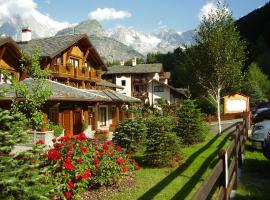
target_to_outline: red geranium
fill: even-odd
[[[81,141],[88,139],[87,138],[85,134],[86,133],[80,133],[77,137],[78,140]]]
[[[56,142],[56,138],[53,138],[52,141],[54,144]]]
[[[67,169],[72,171],[73,169],[74,171],[74,165],[72,163],[64,162],[63,165],[63,167]]]
[[[97,156],[102,156],[103,155],[102,152],[98,151],[96,151]]]
[[[80,147],[82,153],[86,153],[87,151],[87,149],[85,147],[81,146]]]
[[[118,158],[116,161],[117,164],[119,165],[124,164],[125,160],[121,158]]]
[[[127,171],[127,167],[125,165],[122,170],[123,173],[126,173]]]
[[[36,143],[36,145],[40,145],[44,144],[44,141],[42,140],[38,140]]]
[[[87,170],[81,175],[82,179],[86,179],[90,177],[90,170],[89,169]]]
[[[72,152],[70,151],[69,152],[68,150],[67,155],[69,158],[72,154]]]
[[[72,146],[70,145],[69,145],[66,147],[67,151],[71,151],[72,150]]]
[[[81,158],[79,158],[76,160],[78,163],[82,163],[83,159]]]
[[[48,159],[51,160],[59,160],[63,157],[62,156],[58,150],[56,149],[50,149],[47,154]]]
[[[67,163],[72,163],[72,159],[69,157],[67,157],[65,161]]]
[[[95,164],[98,164],[99,163],[99,159],[98,158],[94,158],[93,160]]]
[[[68,198],[68,200],[71,199],[72,195],[72,192],[68,191],[65,191],[64,194],[67,200]]]
[[[61,148],[63,145],[60,143],[56,143],[55,146],[57,148]]]
[[[70,180],[67,184],[69,185],[70,189],[73,189],[75,185],[75,183],[71,181]]]
[[[119,151],[121,150],[121,146],[116,146],[116,150]]]
[[[103,145],[103,149],[106,151],[107,151],[109,147],[105,142]]]

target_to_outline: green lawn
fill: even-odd
[[[252,150],[254,149],[250,148],[249,143],[248,144],[245,152],[245,156],[244,164],[242,169],[242,173],[240,179],[237,190],[237,200],[269,200],[270,198],[270,161],[269,161],[263,156],[262,152],[257,150]]]
[[[185,157],[184,162],[179,168],[162,168],[160,169],[148,167],[142,167],[140,171],[136,174],[137,180],[136,187],[130,190],[124,191],[113,196],[108,198],[108,199],[112,200],[141,199],[141,200],[158,199],[162,200],[167,199],[191,199],[197,189],[208,174],[215,163],[217,158],[217,154],[218,150],[226,145],[228,141],[229,136],[218,136],[213,134],[209,134],[205,142],[200,144],[189,147],[183,148],[183,153]]]

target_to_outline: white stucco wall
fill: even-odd
[[[131,81],[131,76],[129,75],[117,75],[116,78],[116,85],[118,85],[124,87],[124,89],[116,89],[117,92],[128,95],[129,96],[131,96],[132,92]],[[122,86],[122,80],[125,80],[126,82],[126,86]]]
[[[152,80],[148,85],[148,93],[149,101],[150,105],[153,105],[153,103],[155,100],[156,99],[160,99],[162,98],[168,101],[169,105],[171,103],[170,88],[167,87],[160,84],[156,82],[152,82]],[[163,92],[154,92],[154,87],[156,86],[163,86],[164,90]],[[153,98],[152,96],[153,93]]]

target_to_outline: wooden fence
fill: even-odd
[[[208,198],[212,195],[214,188],[218,189],[218,192],[214,194],[218,196],[214,199],[223,200],[229,200],[232,189],[236,189],[237,183],[238,167],[241,167],[242,163],[242,153],[244,152],[245,144],[248,135],[248,131],[250,123],[249,116],[245,116],[245,117],[243,122],[239,122],[232,127],[232,131],[227,134],[231,134],[233,139],[229,145],[227,149],[220,149],[219,154],[219,159],[217,163],[213,168],[213,169],[207,178],[193,197],[193,200],[204,200]]]

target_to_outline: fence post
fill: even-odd
[[[234,152],[235,154],[235,162],[236,160],[235,168],[236,178],[234,183],[233,188],[234,189],[236,190],[237,186],[238,170],[238,161],[239,163],[238,158],[239,160],[238,155],[238,151],[237,149],[240,136],[240,127],[238,124],[236,127],[236,133],[234,134],[235,148]]]
[[[222,184],[224,188],[224,200],[228,200],[228,196],[227,192],[228,182],[229,181],[228,178],[228,162],[227,151],[223,149],[222,148],[219,152],[219,157],[222,159],[223,163],[223,175]]]

